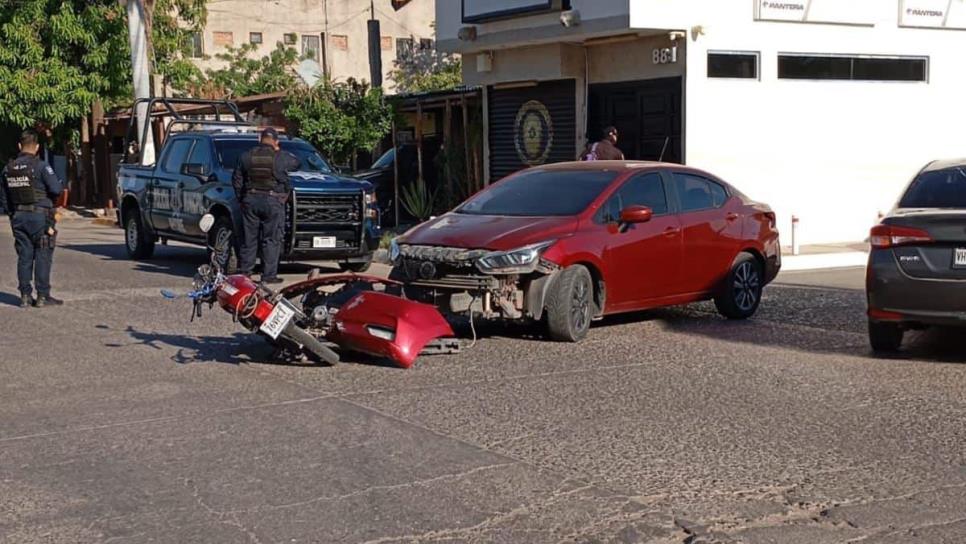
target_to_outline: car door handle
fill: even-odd
[[[732,222],[738,219],[739,218],[739,214],[733,212],[729,212],[725,217],[727,221]]]
[[[665,229],[663,234],[668,237],[672,237],[677,235],[680,234],[681,230],[680,228],[674,227],[669,227]]]

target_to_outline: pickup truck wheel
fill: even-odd
[[[338,266],[341,270],[345,272],[362,273],[368,271],[371,265],[371,261],[367,261],[365,262],[340,262]]]
[[[575,265],[565,269],[555,280],[549,291],[546,305],[548,330],[551,340],[565,342],[578,342],[587,336],[595,309],[593,279],[585,266]]]
[[[217,248],[220,254],[219,263],[225,274],[232,274],[236,272],[238,268],[238,258],[235,239],[231,220],[224,216],[217,218],[212,228],[209,232],[208,248],[209,258],[211,260],[212,248]],[[223,248],[227,248],[227,252],[223,252]]]
[[[146,231],[142,223],[139,210],[133,210],[128,213],[125,222],[125,245],[129,257],[138,260],[151,258],[153,254],[155,246],[155,241]]]

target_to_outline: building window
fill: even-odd
[[[396,56],[397,60],[404,60],[407,56],[411,54],[413,50],[413,39],[409,38],[398,38],[396,41]]]
[[[263,43],[263,36],[261,32],[249,32],[249,43],[252,44],[259,45]]]
[[[302,35],[301,40],[301,53],[304,58],[312,59],[318,62],[320,55],[320,37],[313,35]]]
[[[709,78],[759,79],[759,53],[737,52],[708,52],[708,61],[707,72]]]
[[[204,56],[203,37],[202,32],[192,32],[190,36],[190,56],[193,58],[201,58]]]
[[[420,49],[425,50],[432,50],[434,47],[434,41],[431,39],[420,39]]]
[[[805,55],[781,54],[778,58],[778,78],[783,79],[875,81],[901,81],[924,82],[928,81],[928,57],[890,57],[827,55]]]
[[[294,33],[285,33],[283,36],[283,41],[284,45],[290,46],[294,46],[297,42],[297,35]]]
[[[233,46],[233,32],[213,32],[213,41],[215,46]]]
[[[347,51],[349,47],[348,35],[332,35],[331,40],[332,46],[336,49],[343,51]]]

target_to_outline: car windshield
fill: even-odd
[[[332,173],[333,171],[329,165],[312,146],[302,142],[289,141],[283,140],[280,144],[281,149],[295,155],[301,163],[299,169],[303,171],[325,173]],[[258,140],[223,140],[215,139],[215,146],[218,158],[223,167],[229,170],[234,170],[242,153],[258,145]]]
[[[966,169],[961,166],[939,170],[923,172],[913,181],[900,201],[899,207],[904,208],[966,208]]]
[[[554,171],[534,170],[521,173],[482,192],[469,200],[457,209],[457,213],[481,215],[530,216],[536,217],[576,215],[588,207],[593,200],[615,179],[617,173],[612,171]]]
[[[372,166],[373,169],[384,168],[391,166],[393,162],[395,155],[395,149],[390,149],[381,156]]]

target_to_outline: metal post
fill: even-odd
[[[401,156],[397,141],[397,133],[395,121],[393,119],[391,128],[392,132],[392,142],[394,157],[393,163],[394,173],[393,199],[395,226],[398,228],[400,221],[400,203],[399,180],[399,163]]]
[[[791,232],[792,242],[792,255],[800,255],[800,245],[798,233],[799,221],[799,217],[792,215],[792,228]]]
[[[148,42],[146,32],[144,7],[141,0],[127,0],[127,10],[133,77],[134,99],[151,98],[150,74],[151,70],[148,52]],[[149,127],[150,123],[147,108],[147,102],[142,102],[137,109],[137,123],[139,138],[138,144],[141,151],[141,164],[153,164],[155,160],[155,151],[153,134]]]

